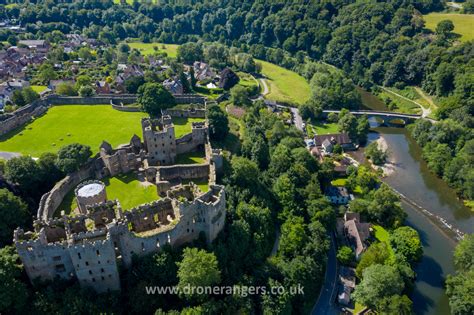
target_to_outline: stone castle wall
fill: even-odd
[[[58,208],[67,194],[78,185],[85,180],[90,178],[94,176],[95,171],[94,162],[92,161],[86,165],[78,171],[74,173],[67,176],[55,185],[52,190],[42,196],[37,214],[37,218],[40,220],[47,220],[52,217],[57,208]]]
[[[186,180],[208,178],[210,173],[209,164],[204,164],[182,165],[160,166],[158,170],[157,179],[159,181],[173,181],[178,179],[182,179]]]
[[[0,121],[0,135],[4,135],[13,130],[22,126],[31,121],[34,117],[38,117],[45,113],[48,105],[45,101],[41,100],[37,100],[32,103],[21,108],[9,115],[5,115],[7,118],[4,120]]]

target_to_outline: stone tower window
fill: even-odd
[[[89,270],[89,274],[92,275],[92,270]]]
[[[97,256],[100,256],[100,254],[99,250],[96,250]]]
[[[89,264],[87,260],[85,263],[86,266],[89,266]]]
[[[81,259],[82,259],[81,256],[80,252],[79,254],[78,252],[78,258]]]

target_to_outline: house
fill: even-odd
[[[67,84],[73,86],[75,85],[75,81],[71,79],[61,79],[57,80],[50,80],[48,87],[51,91],[56,92],[57,87],[62,84]]]
[[[318,135],[314,136],[315,145],[323,149],[327,153],[332,153],[334,145],[338,144],[342,147],[344,151],[354,150],[356,148],[347,133],[339,133],[341,134],[336,134]]]
[[[216,73],[213,71],[209,65],[203,62],[196,61],[193,65],[194,71],[194,75],[196,79],[196,80],[201,81],[212,79],[216,77]]]
[[[49,48],[49,44],[44,40],[21,40],[17,43],[20,45],[26,46],[30,49],[47,49]]]
[[[174,95],[183,94],[184,92],[184,88],[182,82],[178,79],[167,79],[162,83],[165,88],[172,94]]]
[[[362,253],[368,248],[366,243],[370,236],[371,231],[371,227],[370,223],[364,223],[360,222],[360,214],[356,213],[346,212],[344,218],[344,234],[350,246],[354,249],[355,253],[356,259],[359,259]]]
[[[104,81],[97,81],[95,84],[96,95],[97,94],[110,94],[111,92],[110,84],[108,82]]]
[[[338,301],[339,303],[347,306],[351,303],[351,294],[354,290],[356,285],[355,269],[349,267],[343,266],[339,268],[339,280],[340,286],[339,284]]]
[[[326,189],[326,196],[332,204],[341,205],[345,205],[349,203],[350,201],[354,199],[353,195],[348,192],[347,188],[343,187],[331,186],[330,187]]]

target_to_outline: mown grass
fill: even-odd
[[[332,185],[336,187],[346,187],[347,183],[347,178],[339,178],[331,181],[331,185]],[[361,186],[357,185],[354,191],[354,193],[359,194],[363,193],[362,192]]]
[[[240,78],[239,85],[241,85],[245,87],[250,87],[257,86],[259,85],[256,79],[251,75],[247,73],[241,72],[237,72],[237,74],[239,77]]]
[[[57,152],[62,146],[73,143],[79,143],[90,146],[93,152],[98,152],[100,144],[106,139],[114,148],[120,144],[128,143],[134,134],[142,135],[140,120],[148,115],[140,112],[122,112],[112,109],[110,105],[66,105],[51,107],[46,114],[36,119],[29,124],[0,137],[0,151],[16,152],[37,157],[45,152]],[[179,129],[185,129],[184,125]]]
[[[390,239],[390,233],[380,225],[373,225],[372,227],[375,231],[374,235],[377,240],[382,243],[385,243],[387,247],[390,254],[389,260],[394,260],[395,258],[395,254],[390,242],[389,237]]]
[[[168,56],[169,57],[176,58],[177,56],[177,50],[179,46],[180,45],[172,44],[154,43],[132,42],[128,42],[130,43],[126,43],[133,49],[136,49],[140,51],[142,55],[150,55],[155,53],[155,52],[166,52]],[[156,51],[154,47],[158,47]]]
[[[310,123],[306,126],[308,134],[311,137],[315,135],[338,134],[339,133],[338,124],[336,123],[326,123],[318,121]]]
[[[308,82],[301,76],[294,72],[265,61],[258,60],[256,61],[262,64],[262,74],[268,78],[266,81],[270,92],[265,97],[268,99],[286,103],[299,104],[305,103],[310,98],[310,88]]]
[[[107,199],[112,200],[117,199],[120,203],[123,210],[127,210],[142,204],[154,201],[159,199],[156,186],[154,185],[143,185],[138,179],[137,174],[133,173],[129,173],[114,177],[102,179],[106,186]],[[77,202],[74,193],[74,189],[68,193],[61,204],[56,211],[55,216],[59,216],[63,210],[67,215],[77,207]]]
[[[390,111],[401,113],[410,114],[421,114],[422,112],[421,108],[416,104],[412,102],[402,98],[396,95],[385,90],[382,90],[377,96],[382,99],[387,105]],[[397,91],[392,91],[395,92]]]
[[[474,14],[470,14],[440,13],[431,13],[423,16],[426,23],[426,28],[427,28],[434,32],[438,23],[443,20],[451,20],[455,26],[454,33],[461,35],[460,40],[465,42],[474,39]]]
[[[175,117],[177,118],[173,118],[173,122],[175,131],[175,138],[179,138],[187,134],[192,132],[192,123],[195,122],[202,122],[205,120],[202,118],[193,118]]]
[[[190,152],[182,154],[177,155],[176,162],[175,164],[201,164],[205,163],[205,152],[203,151],[196,151],[194,152]]]
[[[32,85],[31,87],[33,91],[34,91],[39,94],[40,93],[46,90],[47,88],[47,86],[37,85]]]

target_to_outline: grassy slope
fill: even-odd
[[[36,93],[40,93],[46,90],[47,88],[47,86],[37,85],[32,85],[31,87]]]
[[[454,23],[455,27],[454,32],[457,34],[461,35],[460,41],[468,41],[474,39],[474,14],[456,14],[430,13],[430,14],[422,16],[426,22],[426,28],[435,31],[436,26],[440,21],[449,19]]]
[[[196,152],[192,152],[181,154],[178,155],[176,159],[176,164],[201,164],[205,163],[205,153],[202,151],[198,151]]]
[[[262,64],[262,74],[268,78],[267,83],[270,91],[266,98],[272,100],[300,104],[306,102],[310,96],[310,88],[308,82],[302,77],[296,73],[265,61],[258,60],[258,62]]]
[[[141,135],[141,130],[140,119],[147,116],[145,113],[129,113],[117,111],[111,108],[110,105],[69,105],[51,107],[45,115],[36,119],[31,123],[0,138],[0,150],[4,151],[17,152],[30,155],[37,157],[44,152],[57,152],[61,146],[75,142],[91,146],[92,152],[98,152],[99,146],[104,139],[113,145],[114,147],[124,143],[128,143],[133,134]]]
[[[121,205],[123,210],[129,209],[137,206],[141,204],[150,202],[159,199],[155,185],[143,186],[138,180],[136,174],[132,173],[121,175],[111,178],[106,178],[102,180],[106,185],[107,199],[110,200],[118,199]],[[67,194],[62,203],[58,208],[55,214],[57,217],[61,212],[63,210],[67,213],[69,213],[77,207],[76,200],[74,196],[74,191],[72,190]]]
[[[171,44],[153,43],[133,42],[129,42],[131,43],[126,43],[133,49],[137,49],[144,55],[149,55],[155,53],[154,46],[158,47],[158,51],[160,52],[162,51],[166,52],[169,57],[176,58],[177,54],[177,50],[179,45]]]

